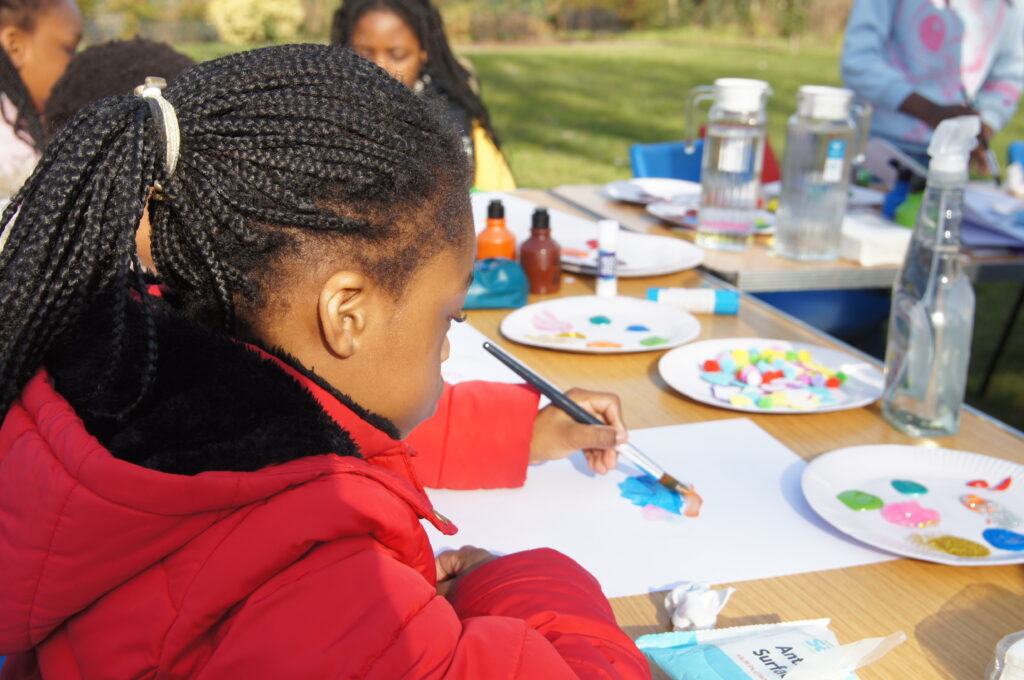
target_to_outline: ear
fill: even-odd
[[[322,287],[318,299],[318,315],[322,337],[328,349],[340,358],[349,358],[357,351],[362,333],[372,312],[373,287],[368,278],[357,272],[344,270],[336,272],[329,277]]]
[[[0,29],[0,45],[7,54],[16,70],[20,70],[24,65],[25,59],[26,37],[25,31],[13,24],[9,24]]]

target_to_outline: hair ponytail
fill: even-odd
[[[14,197],[2,216],[7,238],[0,257],[0,413],[5,413],[18,392],[42,363],[45,356],[105,293],[115,301],[113,309],[123,314],[124,298],[132,286],[141,290],[134,237],[150,187],[157,179],[159,143],[147,129],[153,127],[148,107],[139,97],[123,96],[111,100],[103,107],[86,109],[52,142],[30,179]],[[111,329],[114,346],[119,348],[123,338],[123,323],[114,318]],[[117,362],[111,362],[111,373],[104,377],[109,381]]]

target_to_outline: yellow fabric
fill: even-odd
[[[472,134],[475,162],[475,169],[474,188],[481,191],[508,191],[517,188],[510,168],[503,154],[494,144],[479,121],[473,121]]]

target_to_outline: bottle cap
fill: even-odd
[[[547,209],[542,207],[537,207],[532,216],[532,224],[531,229],[550,229],[550,218]]]
[[[738,313],[740,302],[739,292],[731,290],[715,290],[715,299],[714,314],[725,314],[734,315]]]
[[[719,78],[714,81],[714,95],[715,103],[724,110],[746,113],[759,111],[762,107],[766,96],[771,94],[771,88],[767,82],[760,80],[740,78]]]
[[[933,134],[927,151],[931,159],[928,170],[928,183],[965,184],[968,178],[968,164],[970,152],[977,144],[977,137],[981,130],[981,121],[977,115],[953,117],[942,121]]]
[[[818,119],[843,121],[849,117],[851,104],[853,99],[853,92],[847,89],[822,86],[806,85],[800,87],[798,91],[798,112],[800,116]]]
[[[488,211],[487,215],[488,219],[503,219],[505,216],[504,206],[500,199],[492,199],[488,206]]]

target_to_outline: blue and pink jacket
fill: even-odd
[[[1002,129],[1014,115],[1024,82],[1024,11],[1019,0],[856,0],[849,15],[842,56],[842,77],[846,86],[871,102],[876,109],[872,124],[872,135],[887,139],[911,154],[924,154],[932,131],[929,125],[898,111],[900,105],[913,91],[941,105],[966,104],[978,110],[984,123],[996,131]]]

